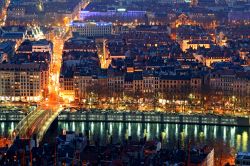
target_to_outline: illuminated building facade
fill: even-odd
[[[180,42],[182,50],[185,51],[188,49],[193,48],[191,49],[197,50],[199,47],[210,48],[210,47],[213,43],[211,41],[207,40],[182,40],[184,41]]]
[[[132,22],[145,23],[145,21],[146,11],[139,11],[128,10],[124,8],[118,8],[118,9],[103,11],[88,11],[84,10],[80,12],[80,19],[83,20],[88,20],[103,21],[115,23],[119,24],[120,23],[128,23]]]
[[[32,52],[48,52],[51,56],[53,52],[53,45],[50,41],[44,40],[41,40],[33,42],[32,47]]]
[[[113,33],[112,27],[112,23],[100,22],[91,22],[77,21],[73,21],[70,25],[71,32],[74,34],[75,33],[80,35],[81,36],[90,37],[94,37],[110,35]]]
[[[10,101],[21,101],[28,102],[39,101],[43,98],[43,93],[46,89],[48,87],[49,69],[47,65],[43,64],[29,63],[31,64],[1,64],[0,67],[0,98],[1,100]]]
[[[219,91],[222,91],[227,94],[233,94],[231,95],[240,94],[249,95],[250,93],[250,73],[244,72],[236,72],[232,70],[222,70],[220,71],[212,72],[210,76],[210,85],[211,89]]]

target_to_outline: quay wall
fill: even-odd
[[[59,115],[58,120],[59,121],[75,121],[108,122],[119,122],[152,123],[174,123],[187,124],[214,125],[235,126],[250,126],[250,117],[238,117],[230,116],[208,115],[195,115],[177,114],[173,114],[154,112],[118,112],[112,111],[114,112],[102,111],[79,111],[75,112],[63,112]]]
[[[62,111],[58,117],[58,121],[80,121],[103,122],[119,122],[152,123],[173,123],[188,124],[213,125],[236,126],[246,126],[250,127],[250,117],[240,117],[230,116],[208,115],[201,115],[199,114],[195,115],[179,114],[175,114],[155,112],[127,112],[105,111],[86,111],[68,112]],[[15,112],[0,112],[0,122],[18,122],[22,120],[25,116],[25,114],[19,112]]]

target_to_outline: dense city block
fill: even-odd
[[[4,134],[5,124],[1,125],[0,142],[0,165],[98,165],[226,165],[250,165],[249,154],[244,152],[250,151],[249,130],[236,134],[236,126],[250,127],[250,0],[245,0],[0,0],[0,122],[19,122],[9,128],[8,134]],[[166,124],[205,125],[199,135],[196,126],[194,139],[188,138],[187,127],[180,129],[180,139],[176,130],[176,144],[171,148],[168,140],[168,130],[157,127],[155,138],[151,138],[146,123]],[[232,126],[231,130],[227,132],[224,127],[219,145],[207,145],[203,138],[212,133],[216,138],[218,130],[208,133],[207,125]],[[76,131],[74,126],[70,132],[69,127],[61,128],[60,132],[51,134],[51,140],[47,133],[53,133],[53,127],[58,125],[57,121],[63,122],[67,121],[87,123],[86,127],[80,131]],[[93,123],[106,122],[100,128],[105,128],[105,144],[101,144],[99,136],[95,136]],[[106,124],[111,123],[124,123],[116,130],[123,131],[124,135],[120,134],[118,139],[114,139],[113,129]],[[137,129],[138,137],[136,142],[132,137],[130,122],[143,125]],[[225,145],[227,133],[231,132],[229,145]],[[224,153],[221,149],[226,147],[233,148]]]

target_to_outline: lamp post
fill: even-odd
[[[235,111],[237,98],[234,96],[232,96],[233,106],[233,113],[235,116]]]
[[[190,103],[190,108],[192,112],[192,102],[195,97],[191,92],[189,95]]]
[[[172,102],[173,110],[176,114],[176,109],[175,102],[176,102],[174,98],[173,98]]]

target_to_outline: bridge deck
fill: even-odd
[[[15,135],[13,138],[14,140],[15,138],[15,136],[19,136],[21,138],[31,138],[35,133],[37,136],[37,138],[39,142],[43,140],[42,139],[44,135],[49,128],[52,123],[57,117],[60,114],[61,110],[62,109],[58,109],[55,111],[49,110],[51,111],[40,109],[36,109],[38,110],[33,111],[26,116],[19,122],[14,131]]]

